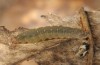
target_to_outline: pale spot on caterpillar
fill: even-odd
[[[50,29],[51,31],[53,30],[51,29]]]
[[[44,33],[46,31],[44,28]]]
[[[37,32],[38,34],[38,31]]]

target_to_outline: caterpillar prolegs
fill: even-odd
[[[72,38],[76,38],[80,39],[88,37],[86,36],[89,34],[80,29],[67,27],[59,26],[45,26],[47,27],[43,27],[35,29],[31,29],[28,31],[22,33],[17,36],[16,39],[21,42],[27,42],[34,43],[47,40],[54,39],[63,39]]]

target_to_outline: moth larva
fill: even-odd
[[[48,26],[39,28],[35,29],[32,29],[26,32],[24,32],[20,34],[16,37],[17,40],[21,42],[27,42],[34,43],[47,40],[54,39],[63,39],[72,38],[76,38],[81,39],[87,37],[88,34],[82,30],[80,29],[67,27],[59,26]]]

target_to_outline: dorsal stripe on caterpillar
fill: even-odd
[[[63,39],[68,38],[76,38],[80,39],[81,38],[85,38],[87,35],[87,33],[80,29],[67,27],[59,26],[45,26],[47,27],[43,27],[35,29],[31,29],[28,31],[22,33],[17,36],[16,39],[21,42],[29,42],[34,43],[47,40],[48,38],[48,40],[51,39],[59,39],[57,38],[61,39],[65,38]]]

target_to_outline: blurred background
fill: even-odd
[[[10,30],[14,30],[15,28],[22,27],[31,28],[39,26],[44,26],[49,24],[45,21],[45,20],[40,17],[42,15],[48,13],[56,12],[58,14],[64,16],[72,14],[72,12],[74,12],[76,10],[80,9],[81,6],[83,6],[83,1],[85,0],[0,0],[0,26],[4,26],[8,29]]]
[[[99,5],[100,0],[85,0],[87,1],[83,0],[0,0],[0,26],[4,26],[8,29],[10,30],[14,30],[15,28],[22,27],[29,28],[33,28],[39,26],[37,27],[48,25],[48,24],[42,17],[41,19],[41,15],[44,15],[45,14],[54,12],[58,14],[58,15],[65,16],[72,14],[77,10],[79,10],[83,5],[84,7],[84,2],[86,7],[87,6],[88,6],[93,9],[99,10],[100,6],[99,8],[100,4]]]

